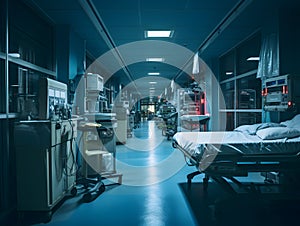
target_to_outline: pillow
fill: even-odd
[[[281,124],[291,128],[297,128],[299,131],[300,127],[300,114],[299,114],[295,116],[290,120],[284,121],[279,124]]]
[[[244,125],[237,127],[234,131],[242,132],[251,135],[255,135],[258,130],[260,130],[271,127],[284,127],[286,126],[282,124],[269,122],[270,123],[259,123],[251,125]]]
[[[271,127],[263,129],[257,131],[256,134],[259,137],[264,140],[278,139],[287,138],[291,138],[300,136],[300,131],[296,129],[292,128],[284,127]]]
[[[262,124],[255,124],[251,125],[243,125],[238,127],[233,130],[236,131],[244,133],[251,135],[255,135],[257,130],[257,128]]]
[[[292,121],[293,120],[287,120],[282,122],[279,124],[286,126],[287,127],[291,127]]]
[[[286,127],[286,126],[279,123],[268,122],[266,123],[261,123],[261,124],[257,129],[257,131],[263,129],[271,127]]]

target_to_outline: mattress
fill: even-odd
[[[264,140],[256,135],[250,135],[242,132],[234,131],[228,131],[224,132],[179,132],[173,136],[173,140],[177,147],[181,149],[187,157],[191,158],[197,162],[200,166],[200,168],[206,168],[207,165],[214,161],[230,161],[233,159],[239,159],[239,157],[247,156],[248,157],[254,156],[255,158],[259,156],[269,156],[268,161],[272,160],[272,156],[281,155],[297,155],[300,150],[300,137],[275,139],[271,140]]]

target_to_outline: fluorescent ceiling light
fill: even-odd
[[[145,31],[145,38],[171,38],[174,32],[175,31],[169,30],[147,30],[149,31]]]
[[[163,62],[166,60],[163,58],[155,57],[157,58],[146,58],[146,61],[149,62]]]
[[[155,87],[151,87],[148,89],[152,90],[155,90]]]
[[[232,72],[228,71],[230,72],[226,72],[226,75],[232,75],[234,73]]]
[[[247,61],[259,61],[260,58],[258,57],[251,57],[247,58]]]
[[[7,54],[11,57],[17,58],[20,58],[20,54],[18,53],[9,53]]]
[[[149,84],[157,84],[157,82],[149,82]]]
[[[149,72],[148,75],[160,75],[160,73],[158,72]]]

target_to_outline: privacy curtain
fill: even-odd
[[[265,36],[265,37],[263,41],[260,53],[260,58],[258,66],[257,78],[262,78],[262,81],[263,80],[269,77],[278,76],[279,74],[279,67],[278,38],[277,34],[272,34]]]

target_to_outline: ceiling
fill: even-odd
[[[29,0],[32,4],[44,13],[55,24],[66,24],[85,41],[88,55],[95,59],[99,59],[106,69],[109,76],[116,82],[125,85],[131,84],[141,95],[149,95],[149,88],[145,84],[149,85],[148,72],[160,72],[159,76],[150,78],[157,81],[154,95],[160,95],[170,83],[173,78],[177,84],[186,83],[188,74],[190,76],[193,55],[199,50],[199,55],[209,66],[213,60],[223,54],[261,27],[265,16],[272,12],[270,8],[275,7],[277,1],[245,0],[143,0],[116,0],[112,1],[86,0]],[[144,34],[145,30],[162,30],[169,29],[174,30],[173,38],[145,38]],[[146,62],[146,57],[164,57],[166,62]]]

